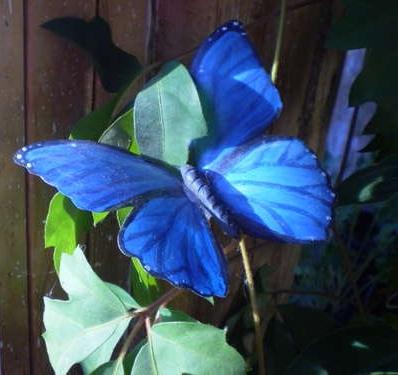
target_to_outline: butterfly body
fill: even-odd
[[[237,237],[239,230],[229,211],[215,196],[211,188],[211,186],[205,175],[196,168],[190,165],[185,165],[180,168],[181,175],[185,187],[187,196],[194,202],[200,205],[204,208],[204,213],[207,218],[213,217],[227,234],[233,237]]]
[[[316,157],[300,140],[290,137],[264,137],[264,129],[279,115],[282,105],[278,91],[263,68],[239,21],[230,21],[219,28],[203,43],[193,61],[191,72],[206,109],[208,135],[200,142],[191,142],[191,150],[195,164],[181,166],[178,172],[175,167],[166,168],[161,164],[114,147],[87,141],[48,141],[24,147],[14,155],[14,161],[56,188],[70,199],[80,209],[98,212],[134,205],[134,209],[123,225],[118,236],[119,249],[126,255],[137,257],[149,272],[170,282],[175,286],[188,288],[203,296],[225,296],[228,289],[228,279],[226,261],[221,249],[211,231],[208,220],[212,216],[229,235],[236,236],[242,232],[252,236],[296,243],[310,243],[327,239],[331,219],[334,196],[327,177]]]

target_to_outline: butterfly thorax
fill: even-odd
[[[204,175],[194,167],[190,165],[185,165],[180,167],[180,170],[184,185],[185,191],[189,199],[193,202],[200,205],[204,209],[203,211],[207,218],[213,216],[221,226],[225,232],[234,237],[238,236],[238,230],[237,226],[228,210],[224,206],[215,196],[211,190],[211,187],[208,181]]]

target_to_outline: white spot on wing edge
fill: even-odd
[[[31,168],[32,167],[32,163],[28,162],[26,165],[26,168]]]
[[[27,151],[27,147],[23,146],[25,147],[22,147],[22,151],[25,152]]]
[[[21,154],[17,154],[16,157],[18,160],[22,159],[22,155]]]

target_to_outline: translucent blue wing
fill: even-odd
[[[62,193],[71,199],[77,207],[81,209],[100,212],[128,205],[136,197],[153,192],[173,191],[181,189],[181,184],[177,177],[166,170],[141,158],[118,148],[87,141],[76,141],[59,140],[33,144],[22,148],[14,154],[14,161],[25,168],[32,174],[40,176],[45,182],[55,187]]]
[[[230,21],[216,30],[203,44],[198,51],[192,63],[191,71],[205,105],[209,109],[208,118],[210,135],[198,152],[199,156],[198,166],[204,166],[221,152],[224,148],[239,145],[263,133],[265,129],[279,113],[283,107],[279,94],[258,58],[241,25],[238,21]]]
[[[200,209],[187,198],[185,194],[159,197],[146,202],[132,213],[123,225],[118,238],[119,246],[126,255],[137,257],[148,271],[156,276],[167,280],[178,287],[188,288],[203,296],[225,296],[228,288],[226,265],[224,257],[220,250]]]
[[[224,156],[206,167],[206,173],[218,197],[228,208],[238,224],[244,232],[257,237],[272,237],[291,242],[307,242],[326,239],[331,218],[334,195],[329,185],[328,178],[320,167],[315,155],[299,140],[294,138],[269,137],[261,138],[237,148],[228,149]]]

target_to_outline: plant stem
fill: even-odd
[[[173,299],[183,291],[182,289],[172,288],[158,299],[148,306],[141,309],[134,310],[132,314],[135,316],[143,315],[146,316],[150,316],[160,308],[165,306],[166,305]]]
[[[277,35],[276,42],[274,57],[271,72],[271,78],[274,83],[276,82],[278,74],[279,68],[279,64],[281,51],[283,36],[284,29],[286,16],[286,0],[281,0],[281,4],[279,20]]]
[[[117,358],[117,362],[123,362],[124,359],[133,341],[143,325],[145,321],[143,317],[140,317],[135,324],[133,328],[128,335],[121,349]]]
[[[253,274],[250,266],[250,262],[245,242],[245,237],[242,235],[239,245],[241,251],[243,263],[249,294],[253,321],[254,323],[255,334],[256,350],[258,358],[258,363],[259,375],[266,375],[265,368],[264,351],[263,342],[263,338],[261,332],[261,322],[254,284]]]
[[[117,362],[123,362],[124,358],[126,355],[132,343],[139,331],[145,323],[148,333],[147,320],[150,324],[150,316],[157,312],[161,308],[165,306],[175,297],[183,291],[180,289],[172,288],[158,299],[148,306],[141,309],[134,310],[130,312],[130,316],[137,317],[138,319],[133,328],[128,335],[121,349],[117,358]],[[148,335],[148,341],[150,339]]]

